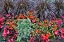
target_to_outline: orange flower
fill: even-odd
[[[44,23],[44,24],[41,25],[44,26],[44,27],[48,25]]]
[[[38,21],[38,25],[41,26],[43,24],[39,22]]]
[[[35,17],[32,15],[30,15],[29,18],[32,19]]]
[[[35,32],[38,34],[39,32],[38,28]]]
[[[6,24],[9,24],[9,22],[6,22]]]
[[[25,18],[29,18],[26,14],[25,16],[24,14]]]
[[[57,25],[54,25],[54,28],[57,28]]]
[[[46,21],[48,20],[44,20],[44,23],[48,22]]]
[[[14,22],[14,21],[7,23],[11,28],[15,28],[16,26]]]
[[[8,24],[9,29],[13,30],[11,29],[14,29],[9,25]]]
[[[49,37],[51,35],[48,33],[47,32],[46,37]]]
[[[16,26],[15,22],[13,21],[12,20],[11,25],[14,29]]]
[[[55,31],[57,29],[57,25],[54,25],[53,31]]]
[[[21,13],[18,18],[19,19],[23,19],[24,17]]]

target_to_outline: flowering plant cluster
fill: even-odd
[[[25,14],[14,15],[14,13],[10,14],[3,15],[5,16],[0,15],[0,27],[1,31],[0,29],[1,35],[3,37],[3,41],[4,40],[7,42],[56,42],[54,41],[58,42],[59,39],[64,39],[64,24],[63,19],[64,21],[64,17],[63,15],[61,20],[61,18],[52,19],[50,20],[46,20],[46,19],[42,21],[38,20],[40,19],[36,17],[33,13],[35,11],[27,11],[29,12],[25,12],[27,13]],[[56,40],[55,41],[55,39],[56,39]]]

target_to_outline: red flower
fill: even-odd
[[[44,35],[46,34],[41,34],[41,36],[40,40],[43,42],[49,42],[49,40],[47,36]]]
[[[4,17],[0,17],[0,28],[2,28],[4,23],[4,19],[6,19]]]
[[[2,26],[4,25],[0,25],[0,28],[4,27]]]
[[[38,34],[40,31],[38,30],[34,31]]]
[[[2,35],[2,36],[6,37],[7,35],[7,29],[5,27]]]
[[[28,42],[33,42],[33,37],[30,37],[30,41]]]
[[[64,38],[64,28],[60,28],[60,29],[54,32],[55,35],[60,37],[63,38]]]
[[[11,38],[7,41],[10,42],[14,42],[14,40],[15,39]]]

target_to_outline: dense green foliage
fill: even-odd
[[[27,40],[30,35],[31,27],[31,23],[29,19],[20,19],[17,23],[18,26],[16,27],[18,31],[18,35],[17,40],[19,42],[23,40],[21,39],[26,39],[27,37]]]

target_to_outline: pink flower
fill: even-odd
[[[62,16],[62,19],[64,19],[64,16]]]
[[[62,39],[63,37],[64,39],[64,28],[60,28],[59,30],[61,34],[60,33]]]
[[[45,35],[43,34],[41,34],[41,38],[45,39]]]
[[[2,35],[2,36],[6,37],[7,35],[7,29],[5,27]]]
[[[54,31],[54,34],[57,35],[58,35],[58,30]]]
[[[59,26],[62,24],[62,20],[57,20],[58,27]]]
[[[64,32],[62,35],[61,33],[61,38],[64,38]]]
[[[7,41],[10,42],[14,42],[13,38],[11,38]]]
[[[10,27],[6,26],[4,29],[2,36],[6,37],[7,35],[8,33],[9,35],[9,30],[6,29]]]
[[[62,33],[64,33],[64,28],[61,28],[58,30]]]
[[[0,25],[0,29],[1,28],[4,26]]]
[[[43,41],[48,42],[49,42],[49,40],[47,36],[44,35],[46,34],[41,34],[41,39],[40,37],[41,42],[45,42]]]
[[[9,17],[10,15],[11,14],[6,14],[6,17]]]
[[[2,17],[0,18],[0,22],[4,21],[4,19],[6,18]]]

